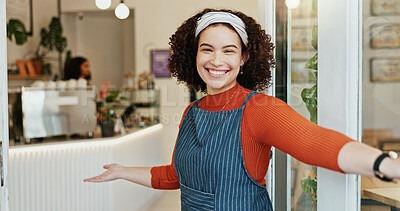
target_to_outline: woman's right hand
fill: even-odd
[[[121,178],[120,177],[120,175],[123,170],[124,167],[118,164],[108,164],[103,166],[103,168],[107,170],[106,171],[99,175],[94,177],[84,179],[84,182],[95,182],[93,183],[105,182],[110,181]]]

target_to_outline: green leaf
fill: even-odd
[[[318,201],[317,200],[317,180],[312,178],[309,176],[304,178],[303,178],[300,183],[301,183],[301,186],[304,192],[311,197],[314,202]]]
[[[60,53],[62,53],[67,47],[67,39],[66,37],[62,35],[63,29],[62,31],[62,26],[59,18],[57,17],[53,17],[50,22],[47,29],[46,28],[42,28],[40,32],[40,35],[41,39],[39,44],[35,52],[35,59],[40,60],[45,60],[47,54],[52,51],[55,50]]]
[[[315,85],[311,88],[304,88],[301,93],[302,100],[305,102],[308,112],[309,110],[310,116],[310,120],[315,123],[317,123],[317,85]]]
[[[19,45],[21,45],[27,42],[28,35],[25,28],[24,24],[19,20],[15,19],[10,19],[7,25],[7,36],[12,42],[12,37],[14,36],[16,44]]]
[[[316,25],[314,25],[312,31],[312,39],[311,43],[314,49],[317,50],[318,50],[318,26]]]
[[[119,95],[121,91],[119,90],[114,90],[110,91],[106,97],[105,101],[108,102],[114,102],[115,100]]]
[[[307,62],[306,67],[307,68],[315,70],[319,69],[318,68],[318,53],[317,53]]]

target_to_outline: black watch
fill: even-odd
[[[383,181],[385,181],[390,182],[394,180],[392,178],[387,177],[379,171],[379,168],[382,161],[387,157],[391,158],[392,159],[396,159],[398,158],[398,154],[396,152],[392,151],[388,152],[390,153],[382,153],[375,161],[373,167],[374,172],[376,177]]]

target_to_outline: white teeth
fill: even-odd
[[[208,71],[212,74],[218,75],[222,75],[226,73],[225,71],[216,71],[210,70]]]

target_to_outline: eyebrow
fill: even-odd
[[[238,47],[236,45],[233,44],[229,45],[223,46],[223,48],[227,48],[232,47],[238,49]],[[212,45],[206,43],[202,43],[201,45],[200,43],[200,47],[204,46],[213,47]]]

